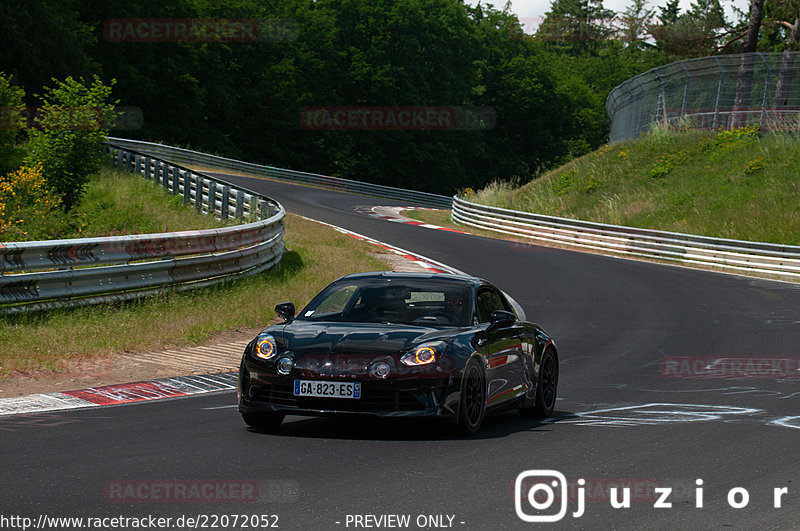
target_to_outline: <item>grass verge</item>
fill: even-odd
[[[192,206],[185,206],[181,195],[173,196],[161,186],[129,173],[105,167],[93,176],[80,203],[74,210],[73,216],[79,221],[79,225],[68,237],[88,237],[167,232],[185,230],[198,230],[222,227],[237,224],[235,220],[224,222],[208,215],[198,215]]]
[[[184,207],[181,196],[173,196],[160,186],[126,172],[104,167],[90,177],[80,203],[68,212],[64,212],[60,205],[52,205],[50,201],[39,201],[40,192],[25,186],[19,177],[13,182],[19,195],[21,203],[4,212],[0,203],[0,215],[6,215],[0,222],[0,241],[25,241],[92,237],[131,234],[154,233],[181,230],[196,230],[220,227],[236,223],[236,221],[223,222],[211,216],[197,215],[192,208]]]
[[[574,219],[727,238],[798,245],[800,241],[800,183],[797,171],[797,161],[800,157],[800,138],[786,134],[759,135],[755,127],[719,132],[679,132],[657,129],[651,135],[623,144],[610,144],[520,186],[496,182],[468,198],[477,203]]]

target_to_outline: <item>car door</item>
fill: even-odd
[[[528,390],[528,384],[522,379],[523,369],[522,346],[525,331],[520,321],[516,321],[512,324],[499,325],[490,323],[492,311],[511,311],[495,288],[488,286],[483,286],[476,293],[476,318],[481,328],[485,330],[485,337],[479,344],[479,348],[486,361],[487,387],[487,403],[491,406],[518,398]]]

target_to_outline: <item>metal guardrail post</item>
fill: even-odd
[[[203,196],[203,186],[204,180],[202,175],[196,173],[195,178],[195,208],[198,213],[202,212]]]
[[[664,91],[664,81],[658,73],[654,73],[659,82],[659,91],[656,106],[656,110],[655,121],[659,123],[667,123],[667,115]]]
[[[242,190],[236,190],[236,204],[235,217],[238,219],[242,219],[244,215],[244,195]]]
[[[161,185],[165,190],[169,190],[169,186],[168,181],[169,175],[166,162],[158,162],[161,167],[161,172],[162,180]]]
[[[191,174],[187,169],[181,172],[183,175],[183,204],[186,205],[190,204],[191,200]]]
[[[688,93],[692,77],[689,71],[686,67],[683,61],[678,62],[684,71],[686,77],[685,81],[684,86],[681,105],[680,118],[685,117],[687,101]]]
[[[229,215],[229,199],[230,189],[226,184],[222,189],[221,212],[221,220],[227,220]]]
[[[764,64],[766,68],[766,74],[764,82],[764,86],[762,96],[762,103],[761,110],[759,118],[759,126],[762,126],[766,116],[766,112],[768,97],[768,89],[770,81],[771,73],[771,64],[765,58],[763,53],[757,53],[758,56]]]
[[[647,88],[646,86],[642,89],[643,93],[641,97],[641,105],[637,115],[638,116],[637,121],[639,125],[637,135],[641,133],[646,126],[644,119],[645,113],[645,107],[647,96]]]
[[[216,211],[216,181],[210,181],[208,185],[208,212],[213,215]]]
[[[177,195],[179,192],[179,168],[173,166],[172,170],[171,181],[171,191],[172,195]]]
[[[720,102],[721,98],[722,89],[724,82],[726,72],[724,68],[720,63],[717,57],[714,57],[714,61],[715,61],[720,70],[720,74],[718,84],[715,102],[714,115],[712,125],[712,130],[717,130],[719,123]]]
[[[257,197],[253,196],[251,196],[249,204],[249,211],[251,215],[255,215],[259,212],[258,207],[258,201]]]

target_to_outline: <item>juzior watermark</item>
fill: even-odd
[[[514,500],[517,517],[526,522],[554,522],[562,520],[568,514],[568,505],[571,500],[576,504],[570,515],[575,519],[584,516],[593,486],[583,478],[570,482],[560,471],[540,469],[524,471],[517,476],[514,485]],[[656,480],[642,480],[633,485],[625,485],[625,481],[609,480],[607,499],[610,506],[616,510],[623,510],[631,507],[632,501],[647,501],[655,509],[673,509],[673,486],[667,486]],[[733,509],[744,509],[750,504],[750,493],[746,488],[737,486],[727,490],[726,497],[727,505]],[[694,482],[692,496],[695,508],[702,509],[704,505],[704,481],[698,478]],[[777,509],[782,508],[783,498],[789,492],[787,487],[773,488],[772,506]],[[595,494],[595,501],[603,501],[604,495],[598,498]],[[571,492],[570,484],[575,485]],[[594,484],[598,480],[589,480]]]

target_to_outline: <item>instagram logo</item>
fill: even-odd
[[[562,520],[566,514],[568,497],[566,477],[560,472],[553,470],[528,470],[519,474],[515,481],[514,493],[515,509],[518,517],[525,522],[554,522]],[[583,514],[583,504],[580,497],[578,510],[574,516],[579,516]],[[556,513],[551,511],[558,500],[558,509]],[[583,480],[578,480],[580,485]],[[522,506],[527,502],[527,507]]]

